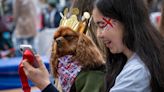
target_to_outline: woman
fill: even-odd
[[[152,25],[151,25],[147,9],[144,4],[143,0],[98,0],[95,7],[93,11],[93,18],[98,27],[98,32],[97,36],[102,40],[109,49],[107,58],[107,62],[108,72],[106,78],[106,92],[164,92],[164,71],[163,67],[164,61],[164,51],[163,49],[164,43],[162,40],[162,38]]]
[[[19,45],[24,44],[29,44],[33,46],[34,48],[34,40],[37,34],[37,30],[36,26],[37,18],[36,8],[34,2],[34,0],[15,0],[13,3],[13,15],[15,24],[16,24],[14,32],[14,35],[16,39],[14,43],[14,47],[16,48],[16,56],[17,56],[21,55],[19,51]]]

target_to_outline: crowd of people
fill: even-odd
[[[33,46],[35,48],[37,48],[37,45],[35,41],[36,37],[39,33],[39,32],[44,31],[45,28],[55,28],[59,26],[59,24],[61,17],[59,13],[60,12],[62,12],[65,5],[60,4],[59,0],[1,0],[0,3],[0,25],[0,35],[2,42],[1,44],[0,42],[0,58],[8,58],[17,56],[21,56],[21,54],[19,50],[19,45],[22,44],[29,44]]]

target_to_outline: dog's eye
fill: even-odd
[[[72,36],[67,35],[63,36],[66,40],[71,40],[75,37]]]

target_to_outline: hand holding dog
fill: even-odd
[[[23,61],[24,71],[26,75],[28,78],[29,79],[36,84],[37,87],[41,90],[42,90],[46,87],[47,87],[49,83],[50,85],[49,75],[48,71],[42,61],[40,57],[41,56],[36,56],[37,62],[38,60],[39,67],[37,68],[35,68],[28,63],[27,60],[25,60]]]

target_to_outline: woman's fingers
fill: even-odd
[[[35,56],[37,61],[40,68],[43,67],[45,67],[44,63],[42,61],[41,57],[38,55]]]
[[[34,69],[35,68],[26,61],[28,60],[24,60],[23,63],[23,67],[25,68],[23,68],[26,75],[28,76],[29,74],[30,72],[31,74]]]

